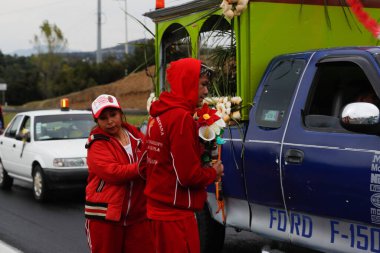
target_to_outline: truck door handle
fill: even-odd
[[[13,144],[13,148],[17,147],[16,146],[16,144]]]
[[[285,157],[285,161],[289,163],[295,164],[299,164],[302,163],[304,156],[304,152],[302,150],[294,149],[290,149],[286,151]]]

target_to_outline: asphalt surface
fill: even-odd
[[[0,253],[14,253],[16,248],[19,252],[30,253],[89,253],[85,235],[84,226],[85,219],[83,213],[84,201],[84,195],[80,192],[72,192],[58,195],[55,199],[47,203],[40,204],[34,200],[30,185],[16,180],[14,185],[10,191],[0,191]],[[233,229],[229,228],[227,230],[223,253],[259,253],[264,246],[271,242],[246,231],[238,232]],[[278,253],[282,252],[291,253],[311,253],[311,251],[297,248],[290,248],[285,251],[277,246],[265,252],[270,253]]]

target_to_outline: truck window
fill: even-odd
[[[344,131],[344,130],[340,123],[340,115],[343,108],[346,104],[358,101],[358,95],[363,94],[372,93],[376,95],[368,78],[360,66],[352,62],[329,62],[318,64],[318,68],[314,79],[312,88],[309,95],[309,101],[306,105],[304,112],[304,125],[309,128],[314,128],[322,130],[335,130]]]
[[[279,128],[283,121],[285,115],[288,110],[294,90],[298,83],[305,66],[305,60],[299,59],[286,59],[276,63],[272,68],[264,85],[257,111],[255,117],[258,125],[262,127],[271,128]]]

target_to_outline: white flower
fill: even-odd
[[[221,4],[220,6],[223,10],[225,12],[232,9],[232,5],[228,3],[228,2],[224,0]]]
[[[233,11],[235,16],[240,16],[241,14],[241,12],[236,9]]]
[[[218,112],[216,112],[216,115],[220,117],[221,118],[217,121],[213,123],[218,125],[217,126],[221,127],[225,127],[226,125],[225,121],[223,120],[222,119],[225,114],[223,115]]]
[[[234,13],[233,10],[229,10],[225,12],[224,11],[224,16],[225,14],[226,18],[231,19],[234,17]]]
[[[248,5],[249,0],[223,0],[220,6],[222,8],[224,16],[229,19],[231,19],[235,16],[239,16],[242,12],[244,10],[247,8],[247,3]]]
[[[216,135],[220,135],[221,129],[215,124],[210,125],[209,127]]]
[[[237,105],[241,103],[242,102],[242,98],[238,96],[234,97],[233,97],[230,99],[232,103]]]
[[[241,118],[241,116],[240,111],[236,111],[232,113],[231,118],[235,120],[240,120]]]
[[[236,11],[239,12],[240,12],[240,15],[242,11],[246,9],[246,7],[247,6],[238,4],[236,7]]]
[[[209,126],[203,126],[199,128],[199,138],[200,136],[203,140],[207,141],[211,141],[211,140],[215,139],[216,135],[215,131]]]
[[[226,127],[226,124],[224,120],[222,119],[220,119],[218,120],[208,127],[217,135],[220,135],[222,129]]]
[[[209,104],[209,105],[214,103],[212,98],[208,97],[206,97],[205,99],[204,97],[203,103],[205,103]]]
[[[247,5],[249,1],[250,0],[238,0],[238,5],[243,5],[247,6]]]
[[[219,127],[222,128],[226,127],[226,122],[222,119],[220,119],[213,124],[215,124]]]
[[[147,110],[149,113],[151,105],[151,104],[158,99],[155,97],[155,93],[153,92],[151,93],[150,94],[150,95],[147,101]]]
[[[224,115],[223,119],[225,123],[226,122],[229,122],[231,118],[230,118],[229,114],[227,115],[228,114]]]
[[[219,102],[218,104],[217,102],[216,109],[221,115],[224,115],[226,111],[225,105],[223,103]]]

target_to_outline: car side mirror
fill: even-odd
[[[370,134],[380,134],[380,125],[379,121],[380,117],[380,113],[379,108],[375,105],[371,103],[361,102],[354,102],[356,103],[351,103],[345,106],[342,112],[341,117],[341,122],[343,127],[350,131],[363,133]]]
[[[30,142],[30,133],[28,129],[24,129],[14,137],[18,140],[21,140],[26,142]]]
[[[24,136],[23,140],[24,138],[26,142],[30,142],[31,139],[30,132],[27,132]]]

